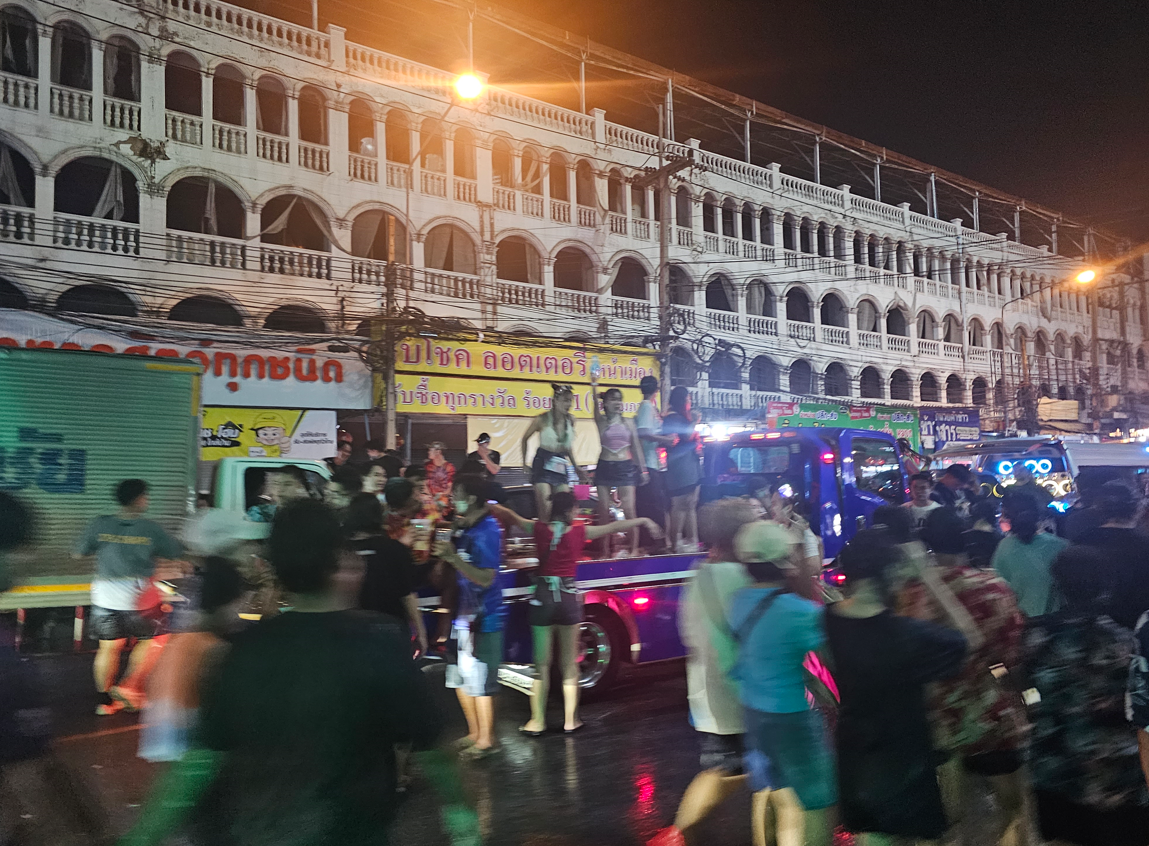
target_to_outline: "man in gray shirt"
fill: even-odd
[[[109,715],[125,708],[135,710],[140,708],[142,676],[149,666],[148,655],[154,637],[161,633],[163,619],[157,595],[154,603],[145,600],[158,559],[175,559],[182,554],[182,546],[156,523],[142,518],[149,504],[147,483],[138,479],[128,479],[117,484],[115,495],[121,507],[118,514],[95,517],[78,541],[73,555],[78,558],[96,555],[96,572],[91,584],[90,626],[99,642],[94,668],[96,686],[101,698],[96,711],[98,715]],[[116,685],[122,649],[130,638],[136,639],[124,678]]]

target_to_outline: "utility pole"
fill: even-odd
[[[1092,429],[1095,435],[1100,435],[1101,410],[1100,357],[1099,320],[1099,302],[1098,291],[1100,279],[1097,279],[1088,294],[1091,317],[1091,364],[1090,373]],[[1089,229],[1086,234],[1086,243],[1087,259],[1090,264],[1094,263],[1095,257],[1095,247],[1093,231]]]

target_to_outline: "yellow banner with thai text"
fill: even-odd
[[[537,415],[551,408],[552,390],[549,382],[444,377],[401,373],[396,375],[398,414],[417,413],[527,417]],[[574,391],[573,417],[583,419],[592,418],[592,392],[589,385],[576,385]],[[643,398],[637,387],[623,387],[623,414],[634,415]]]

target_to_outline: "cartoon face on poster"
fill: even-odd
[[[314,458],[328,458],[336,453],[336,415],[334,411],[229,408],[205,407],[203,412],[200,441],[203,460],[213,460],[225,457]]]

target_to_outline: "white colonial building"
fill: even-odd
[[[5,0],[0,101],[0,307],[350,338],[381,308],[388,259],[404,267],[400,303],[488,330],[615,341],[653,339],[658,330],[658,213],[655,193],[631,180],[659,162],[659,137],[612,121],[602,110],[572,111],[490,84],[475,102],[453,102],[453,74],[356,44],[337,26],[320,32],[211,0],[89,0],[73,8],[35,0]],[[724,158],[689,140],[667,148],[697,163],[675,176],[670,290],[676,340],[670,365],[674,379],[695,385],[707,407],[750,409],[785,394],[995,407],[1010,403],[1025,371],[1040,394],[1086,401],[1091,338],[1087,296],[1071,279],[1082,269],[1082,251],[1021,244],[1022,229],[991,235],[933,215],[790,175],[780,165]],[[1144,310],[1139,282],[1130,279],[1099,313],[1103,392],[1145,391]]]

